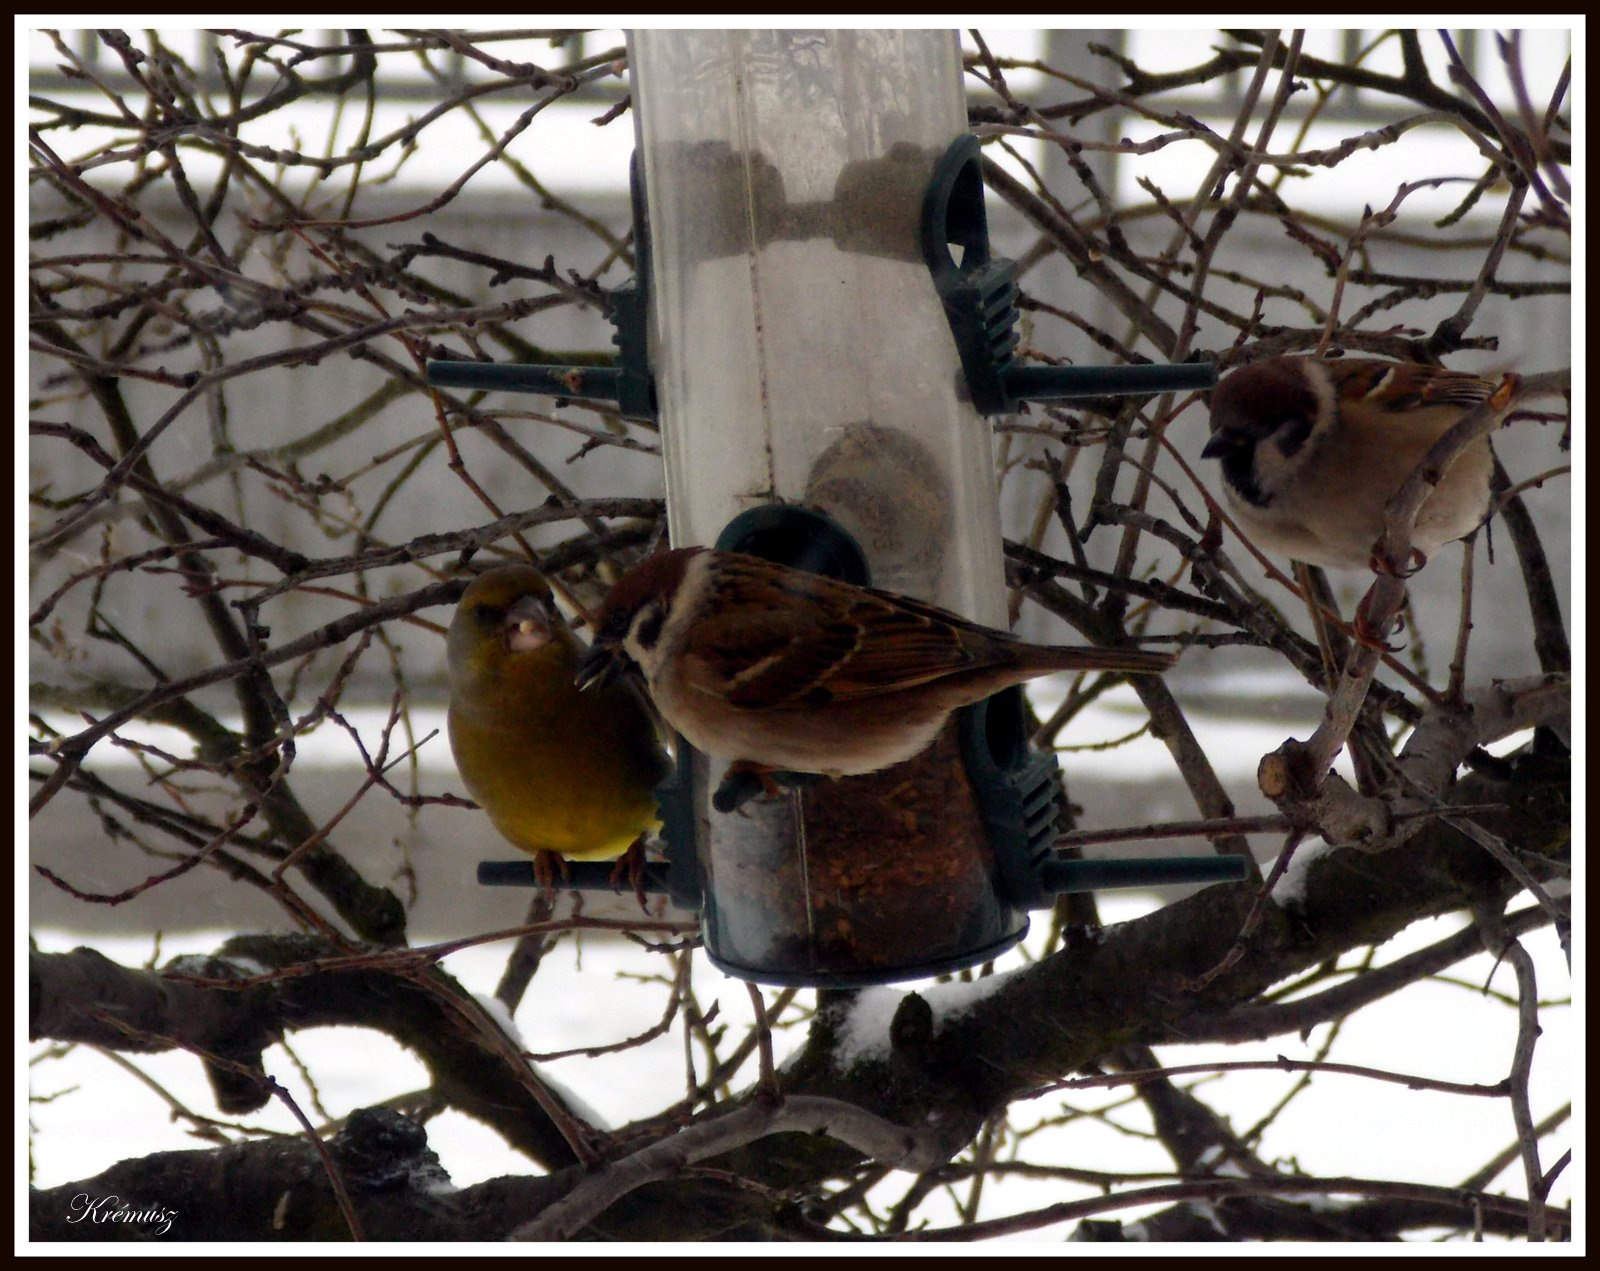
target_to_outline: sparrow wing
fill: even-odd
[[[786,573],[782,576],[733,564],[723,570],[720,586],[729,591],[697,625],[694,654],[684,660],[688,681],[742,708],[761,709],[791,704],[866,698],[893,693],[963,671],[1007,660],[1009,638],[963,622],[945,611],[901,596],[846,585],[815,575]]]
[[[1009,636],[966,625],[952,614],[908,598],[860,589],[849,596],[848,610],[828,626],[851,639],[848,654],[837,659],[810,691],[816,696],[825,691],[829,700],[855,700],[893,693],[1009,660]]]
[[[1370,359],[1337,359],[1324,363],[1341,398],[1348,402],[1358,401],[1373,409],[1389,413],[1411,412],[1438,406],[1472,407],[1490,398],[1500,386],[1500,382],[1481,378],[1468,373],[1412,363],[1399,363]]]
[[[787,607],[758,613],[744,612],[702,617],[696,624],[693,650],[684,656],[682,671],[689,684],[739,707],[757,708],[776,706],[809,696],[850,653],[855,637],[849,630],[815,625],[799,608]]]

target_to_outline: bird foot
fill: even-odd
[[[570,874],[566,860],[559,853],[545,849],[534,852],[533,865],[536,879],[548,897],[552,897],[556,889],[558,872],[563,885],[570,880]]]
[[[1386,638],[1390,631],[1377,628],[1372,620],[1369,607],[1372,595],[1370,591],[1358,605],[1351,627],[1353,636],[1364,645],[1382,652],[1397,653],[1405,647],[1403,643],[1390,645]],[[1392,631],[1397,634],[1405,628],[1404,615],[1395,614]]]
[[[792,772],[774,769],[739,759],[730,765],[712,798],[713,807],[720,813],[731,813],[759,794],[772,798],[780,797],[786,788],[797,788],[807,786],[821,779],[819,774]]]
[[[629,883],[642,912],[648,913],[644,887],[645,875],[644,868],[646,860],[644,846],[645,835],[641,834],[615,863],[609,881],[614,891],[618,889],[624,880]]]

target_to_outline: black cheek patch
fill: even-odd
[[[1298,416],[1287,420],[1275,433],[1274,440],[1282,454],[1287,458],[1297,455],[1304,446],[1312,431],[1313,423],[1311,418],[1304,416]]]
[[[1245,502],[1255,507],[1264,508],[1271,505],[1273,499],[1262,490],[1256,479],[1254,471],[1255,445],[1227,452],[1222,459],[1222,466],[1226,479],[1236,494]]]
[[[665,611],[658,605],[653,605],[641,615],[641,619],[636,628],[635,637],[639,646],[646,649],[653,648],[659,639],[665,621]]]

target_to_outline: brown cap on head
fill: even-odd
[[[613,585],[595,616],[595,635],[597,643],[604,640],[619,640],[625,635],[633,615],[643,603],[654,596],[669,597],[675,591],[693,557],[706,550],[702,546],[658,552],[631,569]]]
[[[625,657],[620,645],[630,631],[637,613],[654,599],[664,607],[669,603],[692,559],[706,549],[693,547],[658,552],[636,566],[614,584],[595,616],[594,642],[580,663],[575,681],[580,688],[609,683],[620,669]]]
[[[1201,454],[1210,459],[1273,434],[1288,420],[1302,420],[1309,426],[1316,416],[1319,402],[1301,364],[1305,359],[1282,357],[1240,367],[1224,378],[1210,396],[1210,426],[1213,435]]]

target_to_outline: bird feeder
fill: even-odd
[[[1015,265],[990,255],[976,139],[966,134],[959,49],[951,31],[674,31],[633,31],[628,50],[638,142],[633,178],[640,276],[617,303],[618,370],[429,363],[432,382],[601,398],[660,421],[671,542],[744,551],[920,598],[992,627],[1006,625],[1000,520],[987,414],[1012,410],[1020,400],[1208,388],[1216,378],[1208,364],[1106,368],[1016,368]],[[652,882],[701,912],[704,947],[717,966],[743,978],[784,985],[853,986],[933,975],[990,960],[1027,932],[1027,912],[1065,889],[1244,877],[1243,859],[1213,856],[1172,861],[1055,861],[1059,781],[1055,757],[1028,751],[1020,687],[960,712],[926,752],[888,770],[840,780],[805,778],[775,799],[724,784],[728,760],[680,748],[679,771],[661,792],[668,860]],[[479,874],[484,881],[524,881],[531,872],[522,861]]]

